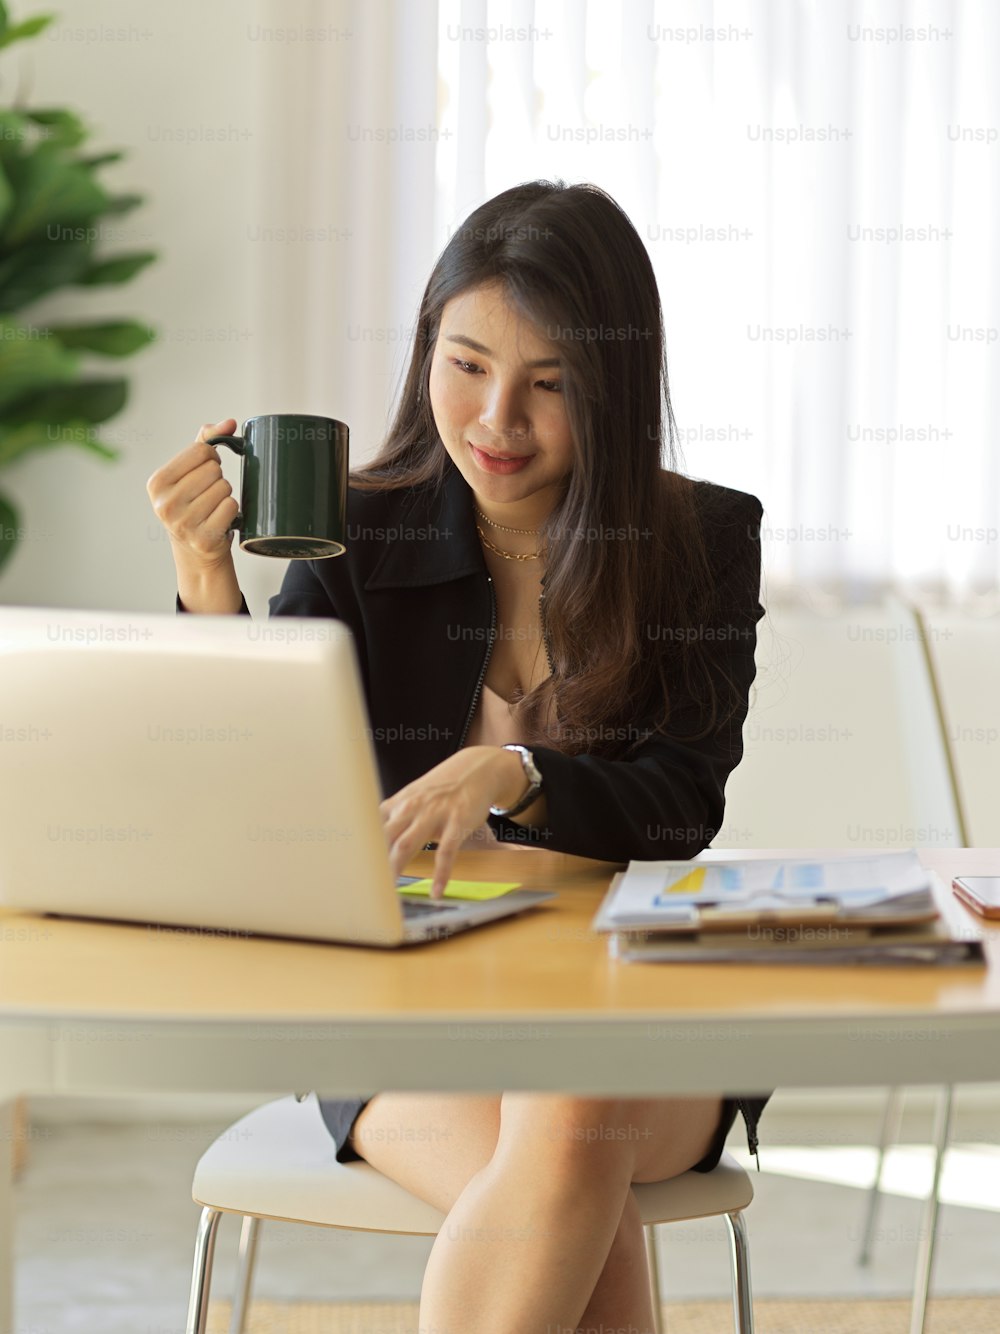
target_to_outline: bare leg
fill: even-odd
[[[14,1276],[13,1253],[13,1226],[14,1222],[13,1199],[14,1142],[15,1124],[15,1102],[3,1098],[0,1102],[0,1331],[14,1330],[14,1305],[13,1294]]]
[[[352,1143],[378,1169],[450,1215],[435,1243],[425,1276],[420,1328],[442,1334],[520,1331],[543,1334],[613,1325],[644,1331],[652,1328],[643,1238],[630,1180],[659,1180],[685,1170],[706,1152],[718,1121],[720,1099],[593,1100],[532,1094],[495,1096],[379,1094],[357,1120]]]
[[[597,1156],[584,1177],[567,1161],[545,1164],[523,1144],[500,1146],[490,1163],[472,1178],[453,1207],[435,1241],[425,1272],[420,1303],[420,1327],[441,1334],[557,1334],[575,1330],[604,1268],[621,1217],[629,1184],[624,1167],[619,1167],[613,1154]]]
[[[612,1247],[586,1309],[578,1322],[578,1334],[601,1334],[613,1330],[625,1330],[632,1334],[650,1334],[653,1330],[652,1297],[646,1252],[645,1235],[636,1195],[630,1190]]]

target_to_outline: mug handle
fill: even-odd
[[[211,444],[224,444],[238,455],[245,456],[245,441],[242,436],[218,435],[208,439],[206,443]],[[242,510],[238,510],[227,532],[240,532],[243,524],[243,515]],[[241,464],[240,489],[241,499],[243,492],[243,467]]]

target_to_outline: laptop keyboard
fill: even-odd
[[[407,898],[400,895],[404,918],[420,916],[429,913],[437,913],[443,911],[453,911],[457,905],[450,903],[446,903],[414,898]]]

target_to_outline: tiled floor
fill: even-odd
[[[205,1147],[230,1120],[199,1123],[35,1125],[29,1165],[17,1189],[18,1315],[15,1334],[50,1334],[99,1330],[106,1334],[182,1334],[198,1208],[189,1199],[193,1166]],[[792,1178],[774,1136],[780,1125],[783,1143],[816,1143],[815,1124],[798,1136],[792,1121],[775,1118],[769,1130],[776,1170],[757,1173],[751,1159],[756,1198],[748,1214],[755,1295],[905,1296],[909,1293],[922,1208],[918,1200],[894,1194],[885,1199],[873,1263],[865,1270],[855,1264],[866,1199],[860,1187]],[[256,1292],[274,1299],[416,1298],[430,1244],[428,1240],[371,1236],[275,1224],[263,1225]],[[986,1149],[976,1178],[995,1207],[943,1206],[934,1290],[943,1293],[1000,1292],[1000,1153]],[[714,1219],[660,1230],[666,1298],[715,1298],[729,1293],[728,1252],[724,1222]],[[226,1218],[220,1229],[216,1266],[216,1293],[228,1295],[239,1225]],[[729,1146],[745,1161],[736,1127]],[[824,1162],[817,1158],[809,1169],[822,1174]],[[842,1158],[830,1170],[845,1171]]]

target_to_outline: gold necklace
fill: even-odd
[[[487,548],[496,553],[509,560],[531,560],[540,558],[542,552],[526,553],[512,553],[504,551],[491,543],[487,537],[481,526],[477,522],[476,526],[482,541]]]
[[[491,520],[476,506],[475,509],[477,514],[487,523],[491,526],[502,530],[503,531],[525,535],[537,535],[537,530],[521,530],[503,526]]]

